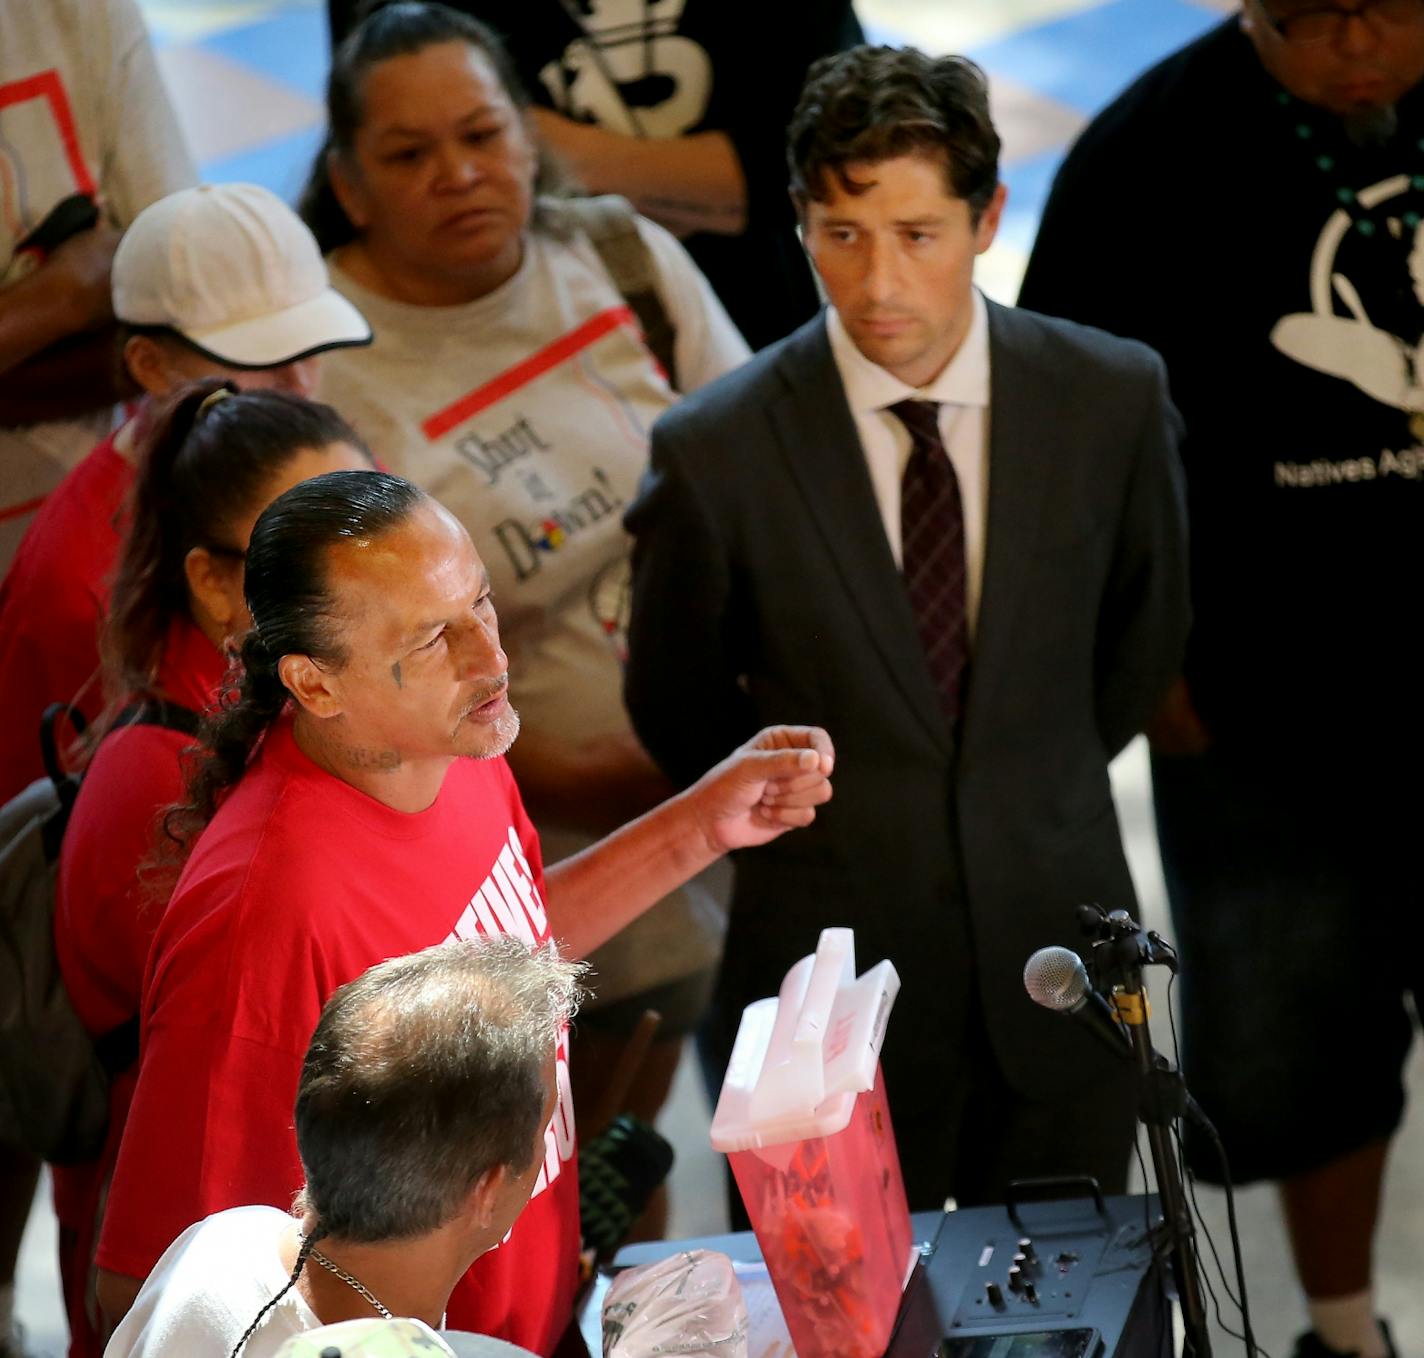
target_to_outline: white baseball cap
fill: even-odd
[[[175,192],[143,209],[123,235],[112,262],[113,312],[122,323],[171,329],[206,356],[226,366],[255,369],[281,366],[329,349],[369,344],[373,334],[361,313],[333,289],[316,240],[295,213],[273,193],[257,185],[234,183],[200,186]]]

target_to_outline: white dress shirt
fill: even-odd
[[[989,440],[990,359],[987,308],[980,292],[973,289],[971,326],[955,355],[935,379],[923,388],[912,388],[861,354],[833,307],[827,309],[828,338],[862,446],[888,542],[897,565],[901,563],[901,482],[913,448],[909,431],[886,407],[905,399],[937,401],[940,433],[958,481],[963,510],[966,575],[966,613],[970,636],[974,634],[982,585],[986,530]]]

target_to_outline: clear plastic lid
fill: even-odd
[[[745,1008],[711,1127],[712,1147],[723,1152],[746,1150],[835,1134],[848,1125],[858,1094],[873,1087],[889,1013],[900,986],[898,974],[887,959],[856,978],[853,930],[831,927],[821,933],[816,953],[800,960],[789,971],[777,996],[756,1002]]]

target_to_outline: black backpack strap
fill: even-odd
[[[77,781],[64,769],[59,756],[59,741],[57,729],[62,721],[68,722],[77,737],[84,734],[88,723],[80,710],[72,704],[57,702],[47,705],[41,717],[39,735],[41,754],[46,774],[50,779],[63,806],[70,807],[77,792]]]
[[[140,1019],[136,1014],[93,1040],[95,1054],[102,1068],[110,1079],[130,1068],[138,1059],[139,1049]]]
[[[182,705],[155,698],[148,698],[124,707],[116,716],[109,730],[114,731],[130,725],[147,725],[175,731],[196,738],[202,721],[202,715]]]
[[[647,347],[664,370],[674,391],[680,390],[675,355],[676,331],[658,290],[659,276],[655,259],[638,230],[636,213],[628,201],[616,195],[602,195],[594,197],[566,199],[544,205],[547,210],[584,233],[592,244],[614,284],[638,320]]]
[[[47,706],[41,717],[39,739],[44,768],[62,802],[71,805],[78,788],[77,779],[65,770],[59,756],[58,726],[66,720],[76,736],[83,736],[89,724],[80,709],[72,704],[57,702]],[[173,730],[196,738],[202,719],[200,714],[184,706],[163,700],[150,698],[128,705],[119,712],[110,726],[110,731],[134,724],[151,725]]]
[[[41,720],[40,735],[42,757],[58,803],[57,807],[45,817],[42,829],[44,851],[48,862],[57,863],[63,837],[82,782],[82,772],[65,772],[60,763],[56,730],[61,720],[67,719],[77,734],[83,734],[89,725],[78,707],[56,702],[46,708]],[[126,706],[116,716],[104,736],[129,725],[150,725],[176,731],[193,738],[197,737],[202,719],[200,714],[179,704],[157,699],[148,699]]]

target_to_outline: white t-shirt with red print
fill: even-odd
[[[18,279],[33,263],[33,256],[16,250],[62,201],[80,192],[96,199],[110,224],[125,228],[146,205],[197,182],[196,170],[165,90],[136,0],[23,0],[0,5],[0,289]],[[5,568],[38,501],[114,427],[116,415],[107,410],[0,432],[0,572]]]

